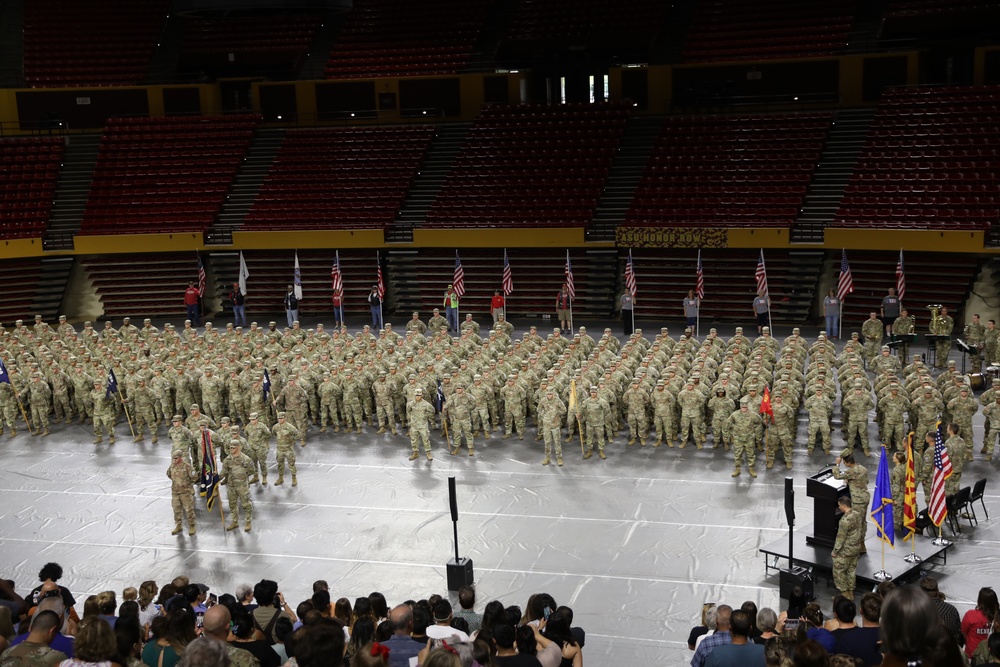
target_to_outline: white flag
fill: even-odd
[[[294,292],[296,299],[301,300],[302,298],[302,285],[301,274],[297,252],[295,250],[294,279],[293,283],[294,287]]]
[[[241,250],[239,257],[239,279],[238,281],[240,292],[244,297],[247,293],[247,279],[250,275],[242,252]]]

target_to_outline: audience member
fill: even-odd
[[[37,612],[32,620],[30,629],[22,641],[10,647],[0,655],[0,664],[4,667],[54,667],[70,656],[52,646],[62,625],[62,618],[54,611],[48,610]]]
[[[757,637],[752,638],[753,642],[764,646],[769,639],[778,636],[776,632],[777,622],[777,615],[773,609],[767,607],[760,609],[757,615],[757,622],[760,633]]]
[[[427,627],[427,636],[433,639],[446,639],[450,641],[453,636],[459,637],[456,641],[469,641],[469,634],[456,629],[451,626],[452,616],[452,605],[446,600],[442,599],[437,602],[433,609],[434,619],[434,625]]]
[[[854,623],[856,609],[853,601],[844,599],[835,610],[836,617],[845,625],[833,632],[835,643],[835,652],[852,656],[861,660],[864,666],[872,666],[881,664],[882,656],[879,650],[879,621],[882,599],[878,594],[867,593],[861,597],[861,626],[857,627]],[[848,627],[846,619],[850,619]]]
[[[46,563],[40,571],[38,577],[41,584],[33,589],[30,594],[31,606],[36,606],[49,590],[43,591],[44,584],[48,582],[55,585],[66,609],[71,609],[76,605],[76,600],[67,588],[57,583],[63,577],[63,569],[58,563]]]
[[[716,609],[716,631],[710,636],[705,638],[697,647],[691,662],[691,667],[703,667],[708,655],[718,646],[730,644],[732,640],[730,629],[730,624],[732,609],[729,605],[718,605]]]
[[[937,580],[932,577],[924,577],[920,582],[920,588],[931,598],[945,628],[961,647],[965,641],[962,633],[960,617],[956,608],[945,600],[946,596],[939,588]]]
[[[346,647],[343,631],[334,620],[324,618],[314,625],[303,628],[297,631],[294,643],[294,656],[298,667],[341,667]]]
[[[992,588],[986,587],[980,589],[977,600],[977,604],[975,608],[966,612],[961,621],[961,631],[964,637],[966,655],[971,658],[979,644],[983,641],[988,639],[998,615],[998,597]]]
[[[474,608],[476,600],[475,588],[466,585],[461,587],[458,592],[458,598],[461,609],[458,613],[454,614],[455,618],[463,618],[467,621],[470,633],[475,633],[480,629],[482,621],[482,615],[475,612]]]
[[[704,612],[705,620],[706,632],[698,635],[695,640],[692,650],[696,651],[702,642],[708,637],[712,636],[715,632],[717,628],[717,620],[718,608],[713,606]]]
[[[753,642],[750,637],[752,626],[750,615],[745,609],[732,611],[730,623],[731,642],[714,648],[706,657],[705,664],[709,667],[764,667],[764,647]]]
[[[695,626],[690,630],[687,641],[688,649],[693,651],[696,647],[696,642],[699,637],[709,634],[711,632],[708,626],[707,617],[708,612],[715,607],[715,603],[703,603],[701,609],[700,624]]]
[[[230,667],[231,663],[228,653],[224,644],[212,640],[206,637],[195,639],[188,647],[183,658],[179,663],[180,667]]]
[[[390,667],[408,667],[410,658],[415,657],[424,646],[412,638],[414,611],[408,606],[404,604],[394,607],[389,613],[388,622],[393,634],[384,644],[390,649],[389,660]]]
[[[82,620],[77,630],[74,647],[74,657],[68,659],[61,663],[61,667],[124,667],[116,661],[118,654],[117,640],[109,623],[98,617],[93,617]]]
[[[194,618],[188,611],[182,608],[177,608],[160,617],[155,618],[152,625],[153,640],[148,642],[143,649],[142,660],[147,667],[174,667],[180,660],[186,646],[196,638]]]
[[[824,627],[824,618],[822,612],[818,603],[813,602],[806,605],[800,617],[800,622],[798,633],[800,639],[806,639],[814,641],[820,644],[827,653],[833,653],[835,646],[835,642],[832,633]]]
[[[48,611],[55,613],[58,619],[58,631],[49,645],[54,649],[65,654],[70,658],[74,657],[74,649],[75,637],[62,634],[62,629],[68,625],[70,633],[75,629],[69,621],[69,615],[63,603],[63,596],[57,595],[44,598],[37,606],[34,618],[38,616],[41,612]],[[10,642],[12,647],[16,646],[28,638],[34,621],[27,631],[17,636]]]
[[[498,667],[542,667],[536,655],[519,651],[517,644],[517,633],[513,625],[506,622],[493,627],[493,642],[496,648],[496,655],[493,663]],[[534,631],[528,626],[521,626],[531,631],[531,644],[535,644]]]
[[[236,603],[237,613],[232,615],[229,639],[228,643],[232,646],[246,651],[254,656],[262,667],[279,667],[282,663],[280,656],[272,647],[272,643],[260,637],[256,634],[251,615],[238,603]],[[279,617],[275,625],[283,621],[290,623],[290,619]],[[209,615],[210,609],[206,614],[207,619]],[[238,662],[233,660],[234,665]]]
[[[356,653],[375,640],[375,622],[370,616],[366,616],[357,620],[350,636],[350,640],[347,644],[345,658],[349,661]]]
[[[915,587],[903,587],[892,590],[884,599],[880,615],[880,631],[881,647],[884,657],[882,664],[886,667],[902,667],[915,664],[930,667],[963,667],[965,663],[962,653],[951,633],[943,624],[934,599],[926,593],[926,588],[921,581],[921,590]]]
[[[829,652],[818,642],[811,639],[807,639],[798,643],[794,650],[793,659],[793,663],[794,667],[829,667]]]

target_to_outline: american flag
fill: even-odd
[[[630,249],[625,269],[625,285],[627,290],[633,298],[636,296],[637,289],[636,280],[632,256],[631,250]]]
[[[896,267],[896,288],[897,296],[900,301],[904,300],[906,286],[905,279],[903,257],[903,251],[901,248]]]
[[[380,259],[380,255],[381,254],[377,253],[377,290],[379,299],[382,300],[385,294],[385,287],[381,265]]]
[[[565,281],[568,292],[571,299],[575,299],[575,286],[572,266],[569,253],[567,249],[566,254],[566,260],[564,272],[565,274]]]
[[[301,273],[299,261],[296,249],[294,257],[293,287],[295,298],[299,300],[303,298]]]
[[[842,259],[839,276],[837,298],[842,302],[847,295],[853,292],[853,279],[850,267],[846,255],[846,250],[842,250]]]
[[[767,297],[768,295],[768,287],[766,269],[762,249],[761,249],[757,266],[755,272],[755,277],[757,284],[757,293]]]
[[[704,276],[701,258],[701,252],[699,249],[696,270],[696,275],[695,296],[699,299],[703,299],[705,292]]]
[[[332,290],[335,294],[343,290],[343,284],[342,275],[339,262],[339,251],[336,251],[335,258],[331,271]]]
[[[502,281],[502,288],[505,296],[509,296],[513,291],[513,286],[512,273],[508,258],[506,248],[504,254]]]
[[[207,281],[207,275],[201,259],[199,255],[197,259],[198,263],[198,286],[199,296],[203,297],[205,293]]]
[[[940,526],[947,516],[947,508],[945,498],[945,482],[951,475],[953,470],[951,462],[941,434],[939,424],[935,434],[931,496],[928,511],[929,517],[936,526]]]
[[[453,280],[453,287],[455,295],[460,298],[465,294],[464,282],[464,272],[458,252],[456,249],[456,256]]]

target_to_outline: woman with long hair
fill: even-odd
[[[92,616],[83,619],[78,627],[74,643],[74,658],[62,661],[59,667],[123,667],[118,660],[118,644],[113,630],[107,622],[96,616]]]
[[[966,612],[961,623],[961,629],[965,639],[965,651],[967,656],[971,658],[979,644],[983,641],[988,639],[997,618],[998,610],[998,597],[991,587],[985,587],[980,589],[977,600],[977,604],[975,608]]]
[[[142,650],[142,661],[148,667],[174,667],[179,661],[187,645],[196,638],[194,615],[188,609],[178,608],[153,620],[152,631],[155,639],[148,642]]]
[[[356,655],[364,650],[364,647],[372,643],[375,638],[375,624],[374,620],[370,615],[366,615],[357,619],[352,630],[345,655],[345,665],[350,665]]]

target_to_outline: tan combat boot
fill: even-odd
[[[410,456],[408,460],[412,461],[418,459],[419,455],[417,451],[413,451]]]
[[[546,466],[550,464],[550,456],[548,455],[547,454],[542,462],[542,466]]]
[[[171,533],[171,535],[177,535],[181,533],[182,531],[182,525],[178,522],[175,527]]]
[[[291,486],[296,487],[297,485],[297,478],[295,474],[293,474],[292,477],[292,482]]]
[[[238,522],[239,521],[234,521],[225,527],[226,531],[231,531],[236,529],[239,527]]]

